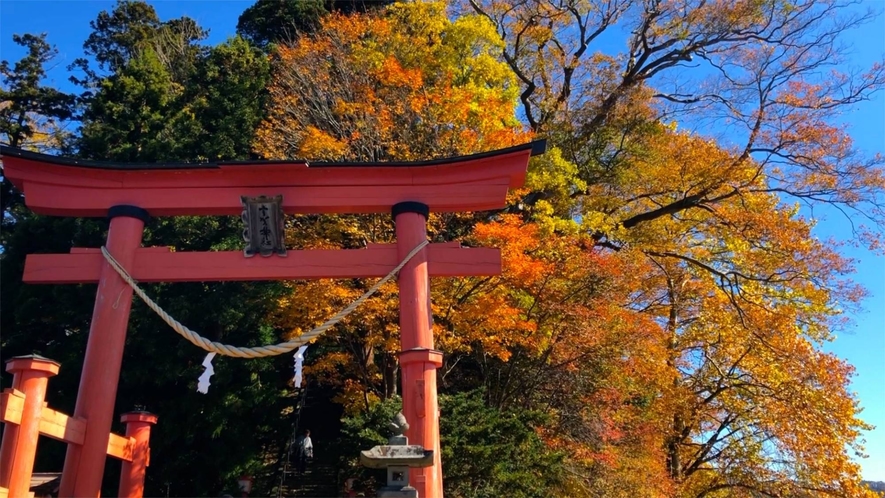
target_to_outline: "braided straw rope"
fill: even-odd
[[[300,336],[279,344],[247,348],[242,348],[208,340],[185,326],[174,319],[140,289],[136,282],[113,256],[109,252],[106,247],[102,246],[102,253],[107,261],[132,288],[137,295],[171,327],[186,339],[195,345],[207,351],[227,356],[243,358],[256,358],[274,356],[287,353],[311,341],[335,325],[353,311],[376,292],[380,287],[394,276],[421,250],[428,245],[429,241],[425,240],[412,250],[393,270],[380,280],[361,296],[337,314],[318,327]]]

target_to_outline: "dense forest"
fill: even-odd
[[[77,93],[45,86],[44,76],[57,54],[50,34],[14,34],[27,55],[0,65],[0,141],[15,147],[100,161],[148,162],[280,159],[379,161],[429,159],[487,151],[546,137],[548,153],[532,159],[525,188],[511,191],[506,210],[430,216],[430,239],[503,249],[501,276],[433,280],[434,336],[446,359],[439,373],[445,490],[450,497],[870,497],[853,457],[862,454],[860,406],[849,388],[852,366],[823,350],[864,296],[839,245],[853,242],[878,250],[885,226],[883,158],[858,153],[838,119],[840,112],[865,100],[885,83],[883,65],[840,72],[849,60],[840,35],[874,17],[841,0],[453,0],[449,3],[260,0],[241,14],[236,35],[213,47],[193,18],[160,19],[150,3],[126,0],[99,14],[83,44],[84,56],[68,68]],[[158,414],[146,487],[150,496],[214,496],[236,492],[239,475],[255,476],[254,496],[276,495],[286,446],[297,423],[314,431],[317,453],[340,477],[355,476],[370,494],[378,476],[358,467],[357,452],[385,440],[388,421],[399,408],[397,287],[390,282],[369,302],[310,346],[305,363],[307,401],[292,388],[292,356],[252,360],[216,358],[212,387],[206,395],[195,392],[204,352],[186,343],[140,302],[133,303],[116,413],[139,407]],[[95,292],[94,285],[27,286],[20,283],[25,255],[102,246],[108,221],[37,216],[29,212],[20,193],[2,179],[0,342],[4,357],[36,353],[61,362],[61,374],[50,382],[49,403],[60,411],[73,411]],[[339,311],[374,283],[368,279],[311,281],[150,284],[144,288],[175,318],[212,339],[245,347],[273,343],[296,336]],[[354,248],[394,239],[391,216],[298,216],[286,218],[287,242],[295,248]],[[227,217],[153,218],[146,227],[143,244],[204,251],[242,249],[241,220]],[[814,237],[813,207],[839,210],[854,227],[854,241],[826,241]],[[42,441],[36,470],[59,471],[65,455],[62,444]],[[109,460],[104,493],[113,496],[120,467]]]

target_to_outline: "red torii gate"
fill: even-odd
[[[149,282],[211,281],[383,277],[427,238],[426,221],[429,212],[469,212],[503,208],[508,188],[523,186],[529,157],[544,152],[546,142],[540,141],[491,152],[440,160],[402,163],[313,163],[285,161],[253,161],[185,164],[110,164],[62,158],[6,147],[0,148],[5,175],[24,193],[27,206],[37,213],[60,216],[111,218],[106,247],[137,281]],[[82,444],[68,446],[59,496],[99,496],[133,291],[104,259],[99,249],[73,248],[70,254],[27,255],[23,279],[26,283],[99,283],[74,416],[86,424]],[[395,219],[397,243],[354,250],[290,250],[287,258],[245,258],[242,252],[172,252],[167,248],[140,248],[144,225],[151,216],[206,215],[239,215],[242,210],[241,196],[281,196],[284,213],[392,213]],[[411,482],[422,498],[442,498],[436,370],[442,363],[442,353],[432,348],[429,276],[495,275],[501,271],[500,251],[492,248],[461,248],[459,243],[437,243],[423,248],[399,273],[403,413],[410,424],[409,441],[435,451],[434,467],[412,470]]]

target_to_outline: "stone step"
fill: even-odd
[[[293,498],[338,498],[340,495],[333,484],[332,486],[314,487],[304,487],[298,488],[288,487],[284,487],[282,496]]]
[[[284,480],[283,496],[298,498],[334,498],[340,496],[339,489],[337,466],[324,463],[314,463],[308,465],[304,474],[295,474],[293,465],[292,472],[287,474]]]

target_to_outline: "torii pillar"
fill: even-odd
[[[24,195],[27,206],[36,213],[60,216],[111,217],[107,250],[140,282],[228,281],[384,277],[427,236],[426,220],[430,212],[468,212],[504,208],[508,189],[524,185],[529,157],[543,152],[547,144],[540,141],[496,151],[440,160],[399,163],[315,163],[276,161],[181,164],[112,164],[57,157],[1,146],[4,173]],[[125,340],[132,292],[105,261],[99,248],[73,248],[70,254],[28,254],[22,280],[30,284],[99,283],[75,413],[87,426],[81,448],[68,447],[60,496],[99,496]],[[397,243],[352,250],[288,250],[288,257],[245,258],[242,251],[175,252],[163,247],[140,248],[143,227],[148,216],[241,215],[243,208],[241,197],[278,198],[283,213],[392,213],[396,223]],[[411,480],[422,498],[442,498],[436,371],[442,364],[442,353],[433,349],[429,277],[484,276],[501,273],[500,250],[488,248],[462,248],[458,242],[430,244],[419,252],[399,273],[403,412],[411,426],[407,434],[411,443],[435,451],[433,467],[412,470]],[[128,494],[139,494],[138,486],[127,486]]]
[[[442,479],[439,437],[439,412],[437,396],[437,369],[442,366],[442,352],[433,349],[432,319],[427,252],[425,247],[399,272],[400,330],[402,351],[399,358],[402,375],[403,414],[410,425],[406,435],[411,443],[434,451],[434,467],[411,469],[410,483],[417,489],[419,497],[442,496]],[[392,212],[396,225],[398,256],[402,259],[427,237],[426,221],[429,214],[429,206],[414,202],[405,202],[394,205]]]
[[[101,271],[75,408],[73,417],[84,418],[89,422],[83,445],[68,445],[59,492],[61,496],[96,496],[95,490],[100,490],[107,453],[108,440],[113,420],[116,393],[121,367],[133,290],[106,261],[101,264]],[[132,206],[114,206],[109,210],[110,224],[106,246],[119,262],[125,266],[130,267],[141,244],[143,229],[148,216],[146,211]]]

